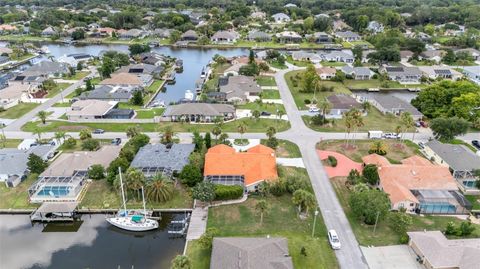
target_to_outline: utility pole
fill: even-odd
[[[314,236],[315,228],[316,224],[316,220],[317,216],[319,213],[320,212],[316,209],[314,213],[314,220],[312,230],[312,239]]]
[[[375,224],[373,233],[375,234],[376,229],[377,225],[380,212],[381,211],[377,211],[377,214]]]

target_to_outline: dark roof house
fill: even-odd
[[[183,168],[183,167],[189,163],[189,157],[195,148],[195,144],[174,144],[169,147],[163,144],[147,144],[139,150],[132,162],[130,167],[135,167],[144,173],[147,177],[156,175],[158,173],[180,172]]]

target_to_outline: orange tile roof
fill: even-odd
[[[362,158],[365,163],[374,163],[379,167],[378,171],[380,179],[380,184],[384,191],[389,194],[391,202],[394,204],[403,201],[408,201],[419,202],[409,190],[458,190],[456,182],[447,167],[433,164],[426,159],[418,156],[413,156],[402,160],[402,164],[392,164],[384,157],[375,154],[371,154]]]
[[[237,152],[231,147],[224,145],[218,145],[209,149],[205,157],[204,176],[223,175],[243,175],[245,179],[245,185],[248,186],[264,180],[270,181],[278,178],[275,155],[274,150],[262,145],[258,145],[249,149],[245,152]]]

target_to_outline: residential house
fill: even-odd
[[[204,176],[205,179],[215,184],[230,185],[238,185],[243,186],[249,191],[254,191],[258,189],[258,185],[264,181],[272,182],[278,179],[276,163],[275,150],[260,144],[251,148],[244,152],[236,152],[234,148],[221,144],[210,148],[205,155]]]
[[[480,263],[480,239],[476,238],[466,239],[449,239],[440,231],[425,231],[407,232],[409,239],[409,246],[417,256],[417,260],[426,268],[433,269],[444,269],[448,268],[465,269],[476,269]]]
[[[113,33],[116,32],[116,29],[109,27],[101,27],[97,29],[96,29],[91,32],[90,31],[90,36],[93,37],[99,37],[101,38],[112,37]]]
[[[455,81],[460,79],[464,76],[461,73],[447,66],[419,66],[419,69],[423,72],[423,76],[427,77],[431,79],[446,79],[455,80]]]
[[[181,104],[173,105],[169,105],[166,109],[163,115],[164,120],[168,120],[174,122],[178,121],[195,122],[213,122],[216,118],[220,118],[226,121],[236,118],[235,109],[232,105],[225,104],[207,103],[183,103]]]
[[[272,38],[270,34],[266,34],[268,33],[261,31],[253,30],[248,33],[247,40],[251,41],[262,42],[266,42],[271,41]]]
[[[387,66],[379,68],[379,72],[387,74],[390,80],[397,81],[402,84],[419,84],[421,83],[422,73],[418,67],[395,66]]]
[[[424,60],[434,61],[436,63],[440,63],[442,59],[446,52],[442,50],[425,50],[427,51],[423,51],[419,56],[419,59]]]
[[[320,14],[316,14],[314,17],[315,19],[320,18],[330,18],[330,16],[328,14],[324,13],[319,13]]]
[[[234,64],[226,69],[223,74],[223,76],[238,76],[240,71],[240,69],[241,67],[247,65],[244,63],[236,63],[238,64]]]
[[[183,167],[189,163],[189,157],[195,148],[195,144],[175,144],[167,146],[163,144],[147,144],[141,148],[135,156],[130,166],[137,169],[143,173],[145,177],[150,178],[158,174],[162,174],[169,177],[174,173],[180,173]]]
[[[466,53],[472,57],[474,61],[476,61],[480,60],[480,51],[476,49],[472,48],[467,48],[465,49],[460,49],[455,51],[455,54],[464,53]]]
[[[112,161],[118,156],[122,146],[107,145],[102,147],[96,151],[79,151],[71,153],[64,153],[57,157],[44,172],[40,175],[38,179],[28,190],[30,203],[55,202],[76,202],[80,196],[88,178],[88,170],[94,165],[100,165],[107,168]]]
[[[341,31],[349,29],[351,29],[351,27],[342,20],[340,19],[338,19],[333,21],[333,28],[332,26],[333,31]]]
[[[130,30],[123,32],[119,35],[119,38],[124,39],[128,39],[143,38],[146,36],[146,32],[142,30],[138,29],[130,29]]]
[[[298,6],[296,4],[290,3],[288,3],[283,6],[286,8],[297,8]]]
[[[153,52],[146,52],[139,55],[140,57],[140,61],[145,64],[148,64],[158,66],[164,66],[166,63],[166,57],[160,54]]]
[[[155,30],[154,28],[153,34],[154,36],[162,38],[169,38],[171,34],[173,31],[172,29],[156,28]]]
[[[118,102],[114,101],[106,101],[90,99],[85,100],[80,100],[75,102],[71,105],[71,109],[66,112],[67,119],[74,121],[90,120],[101,119],[128,119],[133,117],[135,113],[132,109],[117,109]]]
[[[390,93],[382,93],[368,92],[370,93],[361,94],[361,100],[369,102],[381,112],[385,114],[389,113],[397,116],[404,112],[409,112],[415,120],[420,120],[424,115],[415,108],[415,107],[405,100],[401,99]]]
[[[143,74],[152,76],[157,77],[164,71],[164,67],[162,66],[153,65],[151,64],[140,63],[138,64],[131,64],[127,66],[122,67],[115,73],[123,73],[134,74],[138,76]]]
[[[313,52],[298,51],[294,51],[293,53],[292,51],[292,59],[296,61],[307,61],[311,62],[315,64],[319,63],[322,61],[322,57],[319,55]]]
[[[277,23],[283,23],[290,22],[291,19],[290,18],[287,14],[283,13],[277,13],[273,15],[272,16],[273,20]]]
[[[54,28],[50,26],[46,28],[41,32],[42,37],[43,36],[47,36],[47,37],[56,35],[58,33],[53,29]]]
[[[480,179],[474,176],[474,171],[480,168],[480,156],[477,155],[464,145],[445,144],[436,140],[432,140],[425,144],[424,152],[427,157],[434,162],[440,165],[448,167],[457,181],[458,181],[462,188],[467,191],[474,191],[475,189],[476,181]]]
[[[359,41],[361,40],[361,36],[351,31],[337,31],[334,33],[335,37],[339,38],[344,41],[348,42]]]
[[[374,33],[380,33],[384,31],[384,26],[380,22],[374,21],[370,21],[366,29],[366,30],[371,32]]]
[[[110,101],[125,102],[129,102],[132,97],[134,92],[142,88],[135,87],[125,86],[98,85],[94,90],[83,92],[79,97],[80,100],[88,100],[86,99],[95,100]]]
[[[354,59],[353,55],[347,53],[342,51],[332,51],[330,52],[325,54],[321,54],[321,58],[322,57],[324,61],[334,62],[353,63],[355,59]]]
[[[418,34],[414,33],[413,32],[413,37],[419,38],[421,41],[429,43],[430,41],[431,43],[432,38],[431,36],[423,32],[419,32]]]
[[[250,15],[251,18],[254,19],[262,20],[266,18],[266,14],[265,12],[257,11],[256,12],[252,12]]]
[[[0,27],[0,32],[1,34],[8,33],[13,33],[18,31],[17,27],[13,25],[7,24],[1,24]]]
[[[463,68],[463,72],[468,79],[475,83],[480,85],[480,66],[466,66],[464,67]]]
[[[280,33],[275,34],[278,40],[278,42],[283,43],[301,43],[303,39],[301,35],[295,32],[291,31],[284,31]]]
[[[31,76],[40,76],[46,78],[50,78],[59,77],[63,74],[69,73],[68,72],[68,65],[64,63],[55,62],[49,61],[42,61],[30,67],[29,67],[19,75],[17,76],[24,76],[22,77]]]
[[[153,83],[153,79],[151,75],[147,74],[134,74],[130,73],[120,72],[121,73],[116,73],[112,74],[110,78],[105,79],[98,84],[101,85],[122,86],[139,87],[146,87],[152,84]]]
[[[412,51],[408,50],[403,50],[399,52],[401,53],[400,54],[401,62],[407,62],[411,60],[414,54]]]
[[[33,88],[31,85],[26,84],[14,83],[10,83],[6,88],[0,89],[0,108],[4,110],[8,109],[18,104],[23,101],[30,99],[30,94]]]
[[[26,178],[29,173],[27,165],[29,154],[34,154],[46,161],[53,157],[56,146],[48,144],[49,145],[40,145],[31,147],[28,149],[24,150],[9,148],[0,149],[0,182],[5,182],[7,187],[15,187],[19,184]]]
[[[84,63],[94,58],[92,57],[94,56],[84,53],[78,53],[74,54],[70,54],[59,57],[57,61],[61,63],[65,63],[72,67],[76,68],[79,62],[80,64],[80,62]]]
[[[329,80],[335,77],[336,75],[336,69],[331,67],[320,67],[322,68],[317,68],[316,71],[320,78],[320,79],[325,80]]]
[[[210,269],[241,268],[258,269],[294,269],[291,256],[289,255],[287,239],[275,237],[260,238],[256,237],[241,238],[237,237],[214,237],[212,245],[212,249]]]
[[[326,117],[333,118],[341,118],[343,114],[349,111],[354,108],[359,109],[361,109],[362,105],[354,98],[348,95],[342,94],[333,94],[335,95],[331,95],[326,98],[328,102],[332,105],[330,111]]]
[[[214,43],[221,44],[231,44],[235,43],[240,36],[237,32],[233,31],[218,31],[211,37],[211,41]]]
[[[308,37],[313,39],[315,43],[330,43],[333,41],[332,37],[328,34],[324,32],[316,32],[310,36]]]
[[[0,47],[0,55],[9,55],[13,53],[13,50],[11,48],[5,47]]]
[[[180,39],[183,41],[197,41],[198,39],[198,34],[193,30],[189,30],[182,34]]]
[[[385,157],[375,154],[371,154],[361,158],[364,165],[373,164],[377,166],[380,180],[378,184],[379,188],[389,195],[392,210],[399,210],[404,207],[408,213],[433,214],[464,214],[472,207],[458,190],[457,183],[450,173],[447,167],[433,164],[425,158],[415,155],[401,161],[401,164],[392,164]]]
[[[229,76],[219,79],[219,91],[226,93],[226,101],[237,103],[244,103],[248,101],[254,101],[260,98],[260,95],[262,91],[261,87],[257,84],[253,77],[240,75],[236,76]]]
[[[359,67],[343,66],[341,69],[343,73],[344,73],[349,77],[350,77],[355,80],[368,80],[372,78],[374,74],[369,68],[365,67]]]

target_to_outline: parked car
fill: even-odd
[[[428,123],[424,121],[423,121],[418,122],[420,123],[421,127],[427,128],[428,127]]]
[[[328,239],[330,244],[332,248],[332,249],[337,250],[341,248],[341,244],[337,234],[335,230],[334,231],[333,229],[328,231]]]
[[[122,141],[121,138],[114,138],[113,140],[112,138],[111,144],[116,145],[120,145]]]
[[[319,108],[315,107],[310,107],[309,110],[309,112],[314,113],[316,113],[320,111]]]
[[[394,133],[385,133],[383,136],[383,138],[388,139],[398,139],[401,137],[398,134]]]
[[[269,116],[272,114],[266,111],[262,111],[261,114],[261,116]]]
[[[421,142],[418,142],[419,147],[422,149],[426,148],[425,147],[425,143]]]
[[[373,139],[381,139],[383,135],[383,131],[368,131],[368,138]]]
[[[422,126],[420,122],[416,121],[418,122],[415,122],[415,127],[421,127]]]
[[[480,150],[480,141],[476,140],[472,140],[472,142],[471,142],[474,147]]]
[[[96,134],[103,134],[105,131],[106,130],[100,129],[96,129],[91,133]]]

